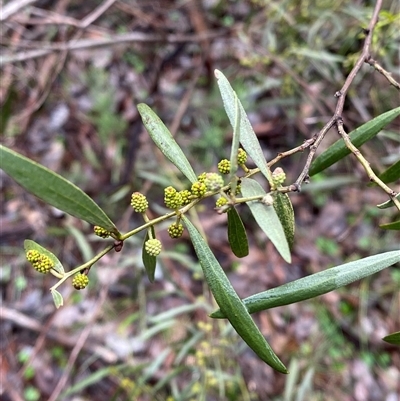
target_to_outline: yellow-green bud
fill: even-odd
[[[225,206],[228,202],[228,200],[224,197],[220,197],[216,202],[216,207],[219,208]]]
[[[218,164],[218,169],[221,174],[229,174],[230,170],[230,161],[226,159],[222,159]]]
[[[180,207],[182,204],[182,197],[179,191],[178,193],[177,190],[171,186],[170,186],[164,189],[164,202],[167,208],[176,209]]]
[[[183,191],[179,191],[180,196],[181,194],[182,204],[183,206],[189,204],[191,200],[190,197],[192,195],[190,191],[188,190],[181,190]]]
[[[284,182],[286,178],[286,175],[283,169],[279,167],[277,167],[272,173],[272,177],[273,183],[275,186],[276,187],[281,187]]]
[[[182,236],[184,229],[183,225],[181,224],[174,223],[170,225],[168,229],[168,233],[171,238],[178,238]]]
[[[45,274],[49,272],[52,267],[53,269],[54,265],[54,264],[52,260],[47,256],[43,254],[41,254],[36,250],[29,250],[26,254],[27,259],[38,272]]]
[[[207,173],[205,178],[204,183],[206,186],[207,190],[212,191],[216,191],[222,188],[224,184],[224,180],[223,180],[222,176],[217,173]]]
[[[80,273],[77,273],[74,277],[72,281],[72,284],[75,289],[80,290],[86,288],[89,282],[88,276],[84,274]]]
[[[98,236],[102,238],[108,238],[110,236],[110,232],[103,228],[99,226],[94,226],[94,233]]]
[[[247,154],[245,150],[241,148],[238,149],[237,160],[239,165],[245,164],[247,160]]]
[[[206,193],[207,189],[205,184],[200,182],[196,182],[192,184],[191,191],[192,195],[196,197],[201,197]]]
[[[197,177],[199,182],[203,182],[203,184],[206,178],[207,173],[205,172],[204,172]]]
[[[161,242],[157,239],[150,239],[145,242],[145,250],[148,254],[152,256],[156,256],[160,254],[162,247],[162,246]]]
[[[148,202],[146,196],[142,194],[139,192],[135,192],[132,194],[131,201],[131,206],[133,207],[134,211],[139,213],[143,213],[147,210],[148,206]]]

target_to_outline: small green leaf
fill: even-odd
[[[25,253],[26,253],[31,250],[35,250],[37,251],[41,254],[43,254],[49,258],[53,263],[54,264],[53,269],[59,273],[63,275],[65,274],[65,270],[64,270],[63,266],[57,257],[51,252],[34,241],[27,239],[24,242],[24,247]]]
[[[227,79],[221,71],[215,69],[214,73],[218,81],[218,83],[225,110],[232,126],[235,130],[236,122],[236,98],[237,100],[240,112],[240,142],[247,153],[252,159],[256,165],[267,179],[269,183],[272,183],[272,175],[265,159],[264,154],[257,137],[252,127],[245,111],[235,92]]]
[[[272,195],[274,201],[273,205],[283,227],[288,244],[290,249],[292,249],[294,241],[295,225],[295,220],[293,207],[290,199],[288,194],[279,192],[273,192]]]
[[[142,251],[142,259],[148,278],[150,282],[154,282],[155,276],[155,272],[156,268],[157,260],[156,256],[153,256],[147,253],[145,249],[145,245],[146,241],[150,238],[147,231],[143,244]],[[151,228],[152,232],[152,237],[155,238],[155,233],[153,225]]]
[[[380,228],[388,230],[400,230],[400,220],[397,221],[385,224],[380,225]]]
[[[115,226],[105,213],[90,197],[79,188],[72,183],[56,173],[37,163],[0,144],[0,167],[17,182],[29,192],[33,194],[47,203],[67,213],[90,223],[104,228],[109,231],[119,235],[119,233]]]
[[[389,199],[389,200],[377,205],[378,208],[380,209],[384,209],[395,206],[394,201],[393,203],[392,199]],[[396,199],[399,199],[400,201],[400,193],[396,195]]]
[[[230,246],[233,252],[237,257],[241,258],[247,256],[249,252],[248,242],[245,228],[239,214],[236,209],[233,207],[228,209],[227,213],[228,221],[228,238]]]
[[[396,181],[400,179],[400,160],[396,162],[379,175],[379,178],[385,183],[391,183]]]
[[[251,296],[242,300],[248,311],[252,313],[298,302],[319,296],[374,274],[396,263],[400,262],[400,251],[396,250],[371,256],[334,267],[308,276]],[[209,317],[216,318],[224,318],[225,316],[223,312],[219,310],[212,313]]]
[[[55,289],[51,289],[51,293],[53,298],[54,303],[57,309],[63,306],[63,298],[61,294],[56,290]]]
[[[282,373],[288,373],[286,368],[276,355],[252,319],[246,308],[235,291],[222,268],[204,239],[192,223],[183,215],[183,219],[187,228],[206,280],[217,303],[235,330],[254,352],[265,362],[273,368]]]
[[[273,206],[268,206],[260,201],[251,201],[246,203],[250,209],[257,223],[274,245],[286,262],[291,263],[291,256],[289,247],[283,227],[277,214]],[[258,182],[252,179],[246,178],[241,180],[241,192],[244,198],[262,195],[266,195],[266,193]]]
[[[400,115],[400,107],[397,107],[369,121],[356,129],[349,134],[352,143],[357,147],[359,147],[366,142],[378,134],[382,129],[384,127],[398,116]],[[310,168],[309,175],[312,176],[324,170],[351,153],[344,143],[343,139],[339,139],[324,152],[315,159]]]
[[[192,168],[190,163],[168,129],[156,114],[148,105],[141,103],[137,107],[142,119],[144,125],[150,136],[156,145],[160,150],[192,183],[197,182],[197,177]]]
[[[389,334],[383,338],[383,340],[391,344],[396,345],[400,345],[400,331]]]

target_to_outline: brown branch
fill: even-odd
[[[340,117],[336,122],[337,128],[339,133],[343,139],[347,147],[356,157],[366,172],[370,180],[374,182],[379,186],[387,193],[400,212],[400,200],[396,199],[397,193],[391,189],[381,180],[377,176],[373,171],[368,162],[357,148],[351,141],[349,136],[344,129],[343,125],[343,121]]]
[[[0,66],[21,61],[42,57],[56,51],[72,51],[110,46],[135,42],[146,43],[175,43],[200,42],[208,38],[211,39],[225,34],[226,30],[221,31],[209,32],[199,35],[178,35],[174,34],[168,35],[156,35],[137,32],[122,34],[96,40],[90,39],[72,40],[65,43],[53,43],[37,42],[37,46],[41,49],[11,54],[4,54],[0,61]]]
[[[382,0],[377,0],[368,28],[366,31],[366,36],[362,51],[362,52],[353,68],[346,79],[342,88],[334,94],[338,99],[334,114],[328,122],[319,133],[314,136],[311,140],[304,142],[310,147],[310,151],[305,166],[294,184],[289,187],[291,191],[300,191],[302,183],[308,178],[308,172],[316,150],[331,127],[336,124],[341,117],[347,93],[351,84],[364,63],[364,62],[370,58],[370,50],[373,31],[378,19],[379,12],[382,6]]]
[[[392,74],[387,71],[375,60],[371,57],[370,56],[364,61],[368,64],[374,68],[386,78],[392,86],[393,85],[396,89],[400,90],[400,83],[397,82],[392,76]]]

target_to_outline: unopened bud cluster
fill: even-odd
[[[277,167],[272,173],[272,177],[273,183],[275,187],[278,187],[282,186],[282,185],[286,179],[286,175],[283,169],[279,167]]]
[[[174,223],[170,225],[168,229],[168,233],[171,238],[179,238],[182,236],[184,229],[183,225],[179,223]]]
[[[216,202],[216,207],[219,208],[220,208],[224,206],[228,203],[228,200],[224,197],[220,197]]]
[[[161,242],[157,239],[150,239],[145,242],[145,251],[151,256],[156,256],[160,254],[162,247],[162,246]]]
[[[46,274],[50,271],[50,269],[54,267],[54,264],[52,260],[47,256],[43,254],[36,250],[29,250],[26,254],[27,259],[38,272]]]
[[[230,161],[227,159],[222,159],[218,164],[218,169],[221,174],[229,174],[230,170]]]
[[[206,192],[207,190],[206,184],[204,182],[200,182],[198,181],[194,183],[193,183],[191,188],[191,192],[193,196],[198,198],[203,196]]]
[[[99,226],[94,226],[94,233],[98,236],[102,238],[107,238],[109,237],[111,233],[105,229]]]
[[[138,213],[143,213],[147,210],[148,206],[148,202],[146,196],[142,194],[139,192],[134,192],[131,197],[131,205],[134,211]]]
[[[87,275],[82,273],[77,273],[74,277],[72,281],[72,284],[75,289],[80,290],[86,288],[89,282],[89,279]]]
[[[182,197],[181,193],[171,186],[170,186],[164,189],[164,202],[166,206],[167,207],[171,209],[175,209],[179,208],[182,204]]]

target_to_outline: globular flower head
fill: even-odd
[[[191,192],[193,196],[197,197],[201,197],[206,193],[207,189],[206,185],[203,183],[198,181],[194,183],[193,183],[191,188]]]
[[[275,187],[281,187],[284,182],[286,178],[286,175],[283,169],[279,167],[277,167],[272,173],[272,177],[273,183]]]
[[[42,254],[36,250],[29,250],[26,254],[27,259],[38,272],[45,274],[49,272],[54,266],[54,262],[47,256],[43,254]]]
[[[229,174],[230,170],[230,161],[226,159],[222,159],[218,164],[218,169],[221,174]]]
[[[247,160],[247,154],[245,150],[241,148],[238,149],[237,160],[239,165],[245,164]]]
[[[164,202],[167,208],[176,209],[180,207],[182,204],[182,198],[181,193],[171,186],[170,186],[164,189]]]
[[[220,208],[224,206],[228,203],[228,200],[224,197],[220,197],[216,202],[216,207],[219,208]]]
[[[224,184],[224,180],[223,180],[222,176],[217,173],[207,173],[204,182],[208,191],[216,191],[222,188]]]
[[[206,178],[207,173],[205,172],[204,172],[197,177],[199,182],[203,182],[203,184]]]
[[[183,225],[179,223],[172,223],[168,228],[168,233],[171,238],[179,238],[182,236],[184,229]]]
[[[89,282],[89,280],[87,275],[82,273],[77,273],[74,277],[72,281],[72,284],[75,289],[80,290],[86,288]]]
[[[145,250],[148,254],[152,256],[156,256],[160,254],[162,247],[162,246],[161,242],[157,239],[150,239],[145,242]]]
[[[107,238],[109,237],[111,233],[105,229],[99,226],[94,226],[94,233],[98,236],[102,238]]]
[[[179,191],[179,192],[181,196],[182,202],[182,206],[189,204],[191,200],[190,198],[192,194],[191,193],[189,190],[181,190],[183,191]]]
[[[135,192],[132,194],[131,201],[131,206],[133,207],[134,211],[139,213],[143,213],[147,210],[148,206],[148,202],[146,196],[142,194],[139,192]]]

